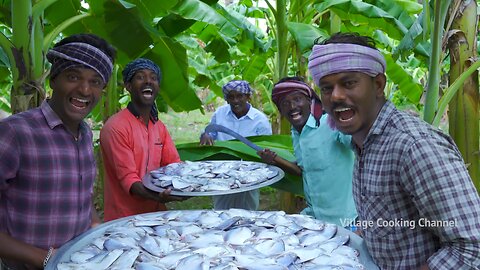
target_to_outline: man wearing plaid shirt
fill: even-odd
[[[480,198],[470,178],[460,153],[452,140],[448,135],[413,116],[397,110],[391,102],[387,101],[383,93],[386,82],[385,71],[386,66],[385,59],[375,47],[372,39],[348,33],[334,35],[320,45],[315,45],[309,58],[309,71],[320,89],[324,108],[331,115],[335,125],[341,132],[352,135],[356,158],[353,183],[353,195],[361,223],[366,225],[362,232],[369,251],[380,269],[480,269]]]
[[[66,38],[57,43],[46,55],[52,66],[50,72],[51,97],[36,108],[4,118],[0,123],[0,256],[3,269],[35,269],[44,268],[56,249],[100,222],[93,205],[93,184],[96,173],[95,159],[93,152],[92,131],[83,119],[89,114],[100,99],[112,73],[115,49],[100,37],[90,34],[78,34]]]

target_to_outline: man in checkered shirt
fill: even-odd
[[[339,33],[318,45],[314,45],[309,61],[309,70],[320,90],[324,107],[331,116],[335,125],[341,132],[352,135],[356,158],[353,183],[353,194],[361,224],[366,224],[362,232],[369,251],[377,265],[382,269],[480,269],[480,198],[470,178],[461,155],[453,141],[448,135],[413,116],[397,110],[391,102],[386,100],[384,93],[386,82],[385,72],[386,64],[384,57],[376,48],[372,39],[349,33]]]

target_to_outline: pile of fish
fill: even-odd
[[[110,227],[106,225],[103,233],[80,247],[73,245],[74,249],[57,264],[57,269],[119,269],[158,270],[174,269],[181,270],[227,270],[244,269],[249,270],[342,269],[365,269],[359,260],[359,253],[347,245],[349,239],[348,235],[337,235],[337,226],[302,215],[288,215],[281,211],[250,211],[238,209],[231,209],[223,211],[202,210],[188,211],[166,211],[139,215],[124,219],[121,223],[112,220]]]
[[[172,188],[172,190],[188,192],[222,191],[251,186],[275,177],[279,171],[272,170],[267,164],[248,161],[201,161],[197,162],[185,161],[186,162],[173,163],[150,172],[151,177],[150,180],[154,186],[162,188]]]

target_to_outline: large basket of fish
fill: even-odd
[[[108,222],[88,231],[61,247],[47,265],[46,269],[155,269],[200,270],[213,269],[232,270],[236,269],[257,270],[332,269],[379,269],[373,262],[361,238],[346,229],[305,216],[296,214],[290,215],[280,211],[250,211],[238,209],[232,209],[223,211],[205,210],[170,211],[142,214]]]

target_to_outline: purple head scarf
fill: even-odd
[[[105,84],[107,83],[112,73],[113,67],[112,60],[101,50],[87,43],[79,42],[72,42],[59,46],[55,47],[48,51],[46,56],[48,60],[52,65],[50,73],[50,78],[55,78],[58,74],[67,69],[77,67],[86,67],[95,70],[102,78]]]
[[[356,44],[342,43],[333,43],[335,44],[318,45],[314,45],[309,59],[308,68],[310,73],[314,80],[315,84],[319,85],[319,80],[325,76],[342,72],[359,72],[364,73],[372,77],[385,72],[386,68],[386,62],[384,57],[378,50],[368,47]]]
[[[239,92],[243,94],[251,94],[253,91],[248,82],[243,80],[232,80],[224,85],[222,88],[222,91],[225,99],[226,97],[230,91],[235,91]]]
[[[293,80],[288,80],[276,84],[272,90],[272,100],[279,109],[281,102],[285,96],[287,96],[292,93],[297,92],[301,93],[308,97],[311,101],[311,112],[314,117],[316,121],[317,126],[319,125],[319,121],[323,113],[322,105],[319,97],[309,85],[301,81]]]

